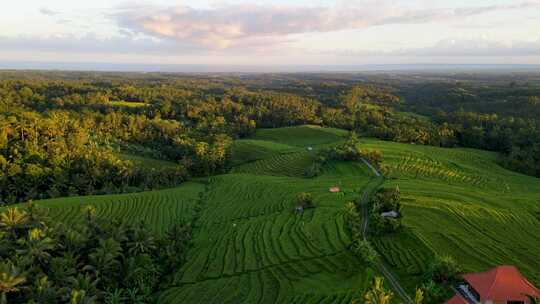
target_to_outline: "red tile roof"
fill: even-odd
[[[469,303],[458,294],[455,295],[455,296],[446,302],[446,304],[467,304]]]
[[[526,295],[531,295],[540,297],[540,290],[535,287],[524,277],[520,273],[516,267],[512,266],[499,266],[488,271],[480,273],[474,273],[466,274],[462,277],[480,294],[480,300],[483,301],[489,300],[498,301],[506,301],[510,300],[517,301],[525,301],[527,304],[527,299]]]

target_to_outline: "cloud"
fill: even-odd
[[[40,13],[41,13],[48,16],[55,16],[59,14],[59,12],[55,11],[45,7],[42,7],[39,9]]]
[[[440,41],[432,47],[397,51],[396,54],[403,54],[421,56],[479,56],[501,57],[510,56],[540,56],[540,38],[536,41],[530,42],[520,41],[509,43],[495,41],[479,38],[481,39],[448,39]]]
[[[6,37],[0,37],[0,41],[3,51],[32,50],[37,52],[90,53],[111,53],[116,54],[139,53],[145,54],[150,53],[161,53],[165,52],[178,51],[179,44],[165,41],[160,42],[149,38],[137,39],[126,36],[122,36],[111,38],[99,38],[93,35],[76,36],[69,34],[64,35],[56,35],[44,37],[28,36]],[[187,48],[183,51],[190,51]]]
[[[517,57],[540,56],[540,39],[531,42],[523,41],[518,41],[507,43],[480,38],[469,39],[445,39],[440,41],[429,47],[404,49],[383,52],[379,51],[363,50],[344,50],[326,51],[325,54],[333,54],[339,56],[347,56],[351,57],[362,56],[408,57],[480,57]]]
[[[522,9],[536,7],[540,7],[540,1],[529,1],[512,4],[483,6],[448,9],[413,9],[396,6],[387,0],[360,4],[339,5],[328,7],[281,6],[266,6],[249,4],[220,6],[208,9],[197,9],[186,6],[164,7],[146,6],[124,7],[114,16],[121,27],[150,36],[190,43],[213,49],[223,49],[264,44],[269,45],[290,42],[296,34],[331,32],[343,30],[360,29],[376,26],[395,24],[418,24],[459,20],[468,17],[503,10]]]
[[[107,38],[97,36],[92,34],[80,35],[70,34],[43,36],[26,36],[4,37],[0,36],[0,45],[2,45],[2,51],[24,51],[31,50],[35,52],[56,53],[91,54],[128,54],[151,55],[188,55],[193,54],[216,55],[218,51],[212,50],[189,41],[181,41],[162,39],[158,39],[150,37],[142,37],[126,30],[121,30],[119,35]],[[225,50],[219,50],[219,55],[237,55],[244,54],[247,47],[252,55],[261,52],[269,53],[273,51],[272,47],[267,47],[268,40],[251,39],[250,42],[246,41],[242,48],[232,47]],[[276,44],[281,44],[286,42],[283,40],[273,42]]]

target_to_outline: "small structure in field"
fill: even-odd
[[[314,149],[311,147],[307,147],[308,152],[309,151],[312,151]]]
[[[339,187],[335,186],[329,188],[329,192],[334,193],[339,193],[341,191]]]
[[[399,213],[395,211],[391,210],[393,211],[383,212],[382,211],[381,216],[387,218],[395,218],[399,217]]]

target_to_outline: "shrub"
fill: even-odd
[[[398,231],[402,228],[401,219],[399,218],[391,218],[383,217],[378,213],[372,213],[370,217],[370,227],[372,231],[376,234],[383,234],[394,233]]]
[[[384,279],[381,277],[375,277],[372,285],[369,289],[364,296],[364,302],[362,303],[369,304],[390,304],[394,295],[391,291],[385,289],[384,284]]]
[[[387,188],[379,189],[372,201],[372,207],[370,219],[370,226],[374,232],[374,233],[379,234],[393,233],[398,231],[402,228],[401,220],[402,216],[401,209],[402,209],[401,202],[401,197],[399,187]],[[380,213],[394,211],[398,213],[398,218],[382,217]]]
[[[378,258],[378,254],[377,252],[371,244],[366,240],[355,240],[352,245],[352,249],[353,253],[357,256],[365,263],[370,264],[374,262]]]
[[[357,239],[361,238],[360,224],[360,220],[361,218],[356,206],[354,202],[349,202],[345,205],[344,210],[345,208],[344,215],[346,224],[350,231],[353,238],[353,239]]]
[[[368,161],[373,165],[378,168],[380,168],[383,156],[382,152],[379,150],[371,150],[367,151],[365,150],[361,150],[359,155]]]
[[[423,293],[423,303],[442,303],[449,298],[448,292],[444,286],[438,284],[431,280],[430,280],[420,286]]]
[[[305,169],[304,174],[305,177],[311,178],[320,175],[321,171],[321,165],[318,163],[316,162],[312,164],[312,165]]]
[[[305,209],[310,208],[314,208],[313,197],[310,193],[304,192],[300,192],[302,193],[297,194],[296,199],[296,206]]]
[[[430,264],[427,273],[428,278],[436,283],[451,283],[457,280],[460,273],[461,273],[461,269],[458,263],[450,256],[436,256],[434,260]]]

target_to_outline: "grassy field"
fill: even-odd
[[[137,102],[119,101],[114,101],[110,102],[110,105],[118,107],[124,107],[133,108],[144,107],[148,106],[148,104],[143,102]]]
[[[236,141],[233,146],[233,167],[230,173],[190,182],[173,189],[132,194],[65,198],[41,201],[37,203],[50,209],[52,216],[67,223],[79,220],[81,207],[88,204],[96,206],[99,215],[145,222],[160,234],[175,221],[183,220],[195,223],[193,247],[188,254],[188,262],[177,272],[174,286],[161,294],[159,303],[349,303],[353,297],[361,294],[376,272],[362,264],[346,250],[351,241],[343,221],[343,207],[346,202],[357,199],[374,175],[363,163],[331,162],[324,166],[321,174],[314,178],[304,178],[304,170],[312,164],[319,149],[342,141],[348,133],[335,129],[304,126],[298,127],[260,130],[251,138]],[[466,271],[480,271],[499,264],[515,264],[531,280],[540,285],[540,222],[536,216],[540,209],[540,180],[506,170],[496,165],[496,154],[470,149],[446,149],[362,139],[361,144],[364,149],[378,149],[384,153],[383,172],[386,177],[385,186],[400,186],[402,197],[405,229],[399,234],[371,239],[385,261],[399,277],[402,284],[411,291],[415,288],[434,254],[447,254],[456,258]],[[295,197],[300,191],[313,193],[316,207],[299,214],[294,212]],[[340,186],[342,193],[328,192],[330,186]],[[136,161],[145,162],[143,158],[132,158]]]
[[[350,303],[353,298],[363,291],[374,274],[373,270],[361,264],[346,250],[351,241],[343,221],[343,207],[346,202],[357,198],[370,179],[370,171],[362,164],[335,162],[327,165],[320,176],[310,179],[302,177],[304,169],[312,163],[317,147],[342,140],[344,131],[307,126],[298,128],[288,128],[259,131],[251,140],[241,140],[235,144],[233,156],[238,165],[228,174],[211,178],[202,213],[198,220],[194,243],[187,264],[177,273],[177,286],[163,293],[160,302],[165,303]],[[295,197],[298,192],[309,192],[314,195],[316,207],[298,215],[293,212]],[[339,185],[344,192],[336,194],[328,191],[329,187]],[[312,151],[306,150],[308,146],[315,147]]]
[[[378,249],[384,256],[387,263],[399,271],[403,282],[408,283],[411,289],[432,254],[450,255],[459,261],[465,271],[482,271],[494,266],[506,264],[515,265],[532,281],[540,286],[540,222],[536,215],[540,208],[540,179],[526,176],[505,169],[496,164],[497,156],[493,153],[470,149],[450,149],[385,142],[374,140],[364,140],[362,144],[364,148],[381,150],[384,155],[383,170],[387,178],[385,186],[392,187],[399,185],[402,194],[405,230],[402,234],[378,239],[376,243]]]
[[[127,160],[132,162],[136,166],[152,169],[158,169],[175,167],[178,165],[171,161],[157,159],[146,157],[144,157],[137,155],[125,153],[118,153],[119,158],[123,160]]]
[[[175,221],[192,221],[195,214],[196,208],[200,200],[200,194],[205,190],[205,185],[201,183],[191,182],[187,182],[176,188],[162,190],[137,193],[109,195],[83,196],[79,196],[35,201],[37,205],[47,208],[49,211],[49,216],[55,219],[68,223],[74,223],[82,219],[83,214],[82,210],[86,205],[91,205],[96,208],[98,216],[114,219],[125,220],[132,223],[135,223],[143,221],[158,233],[164,233]]]

